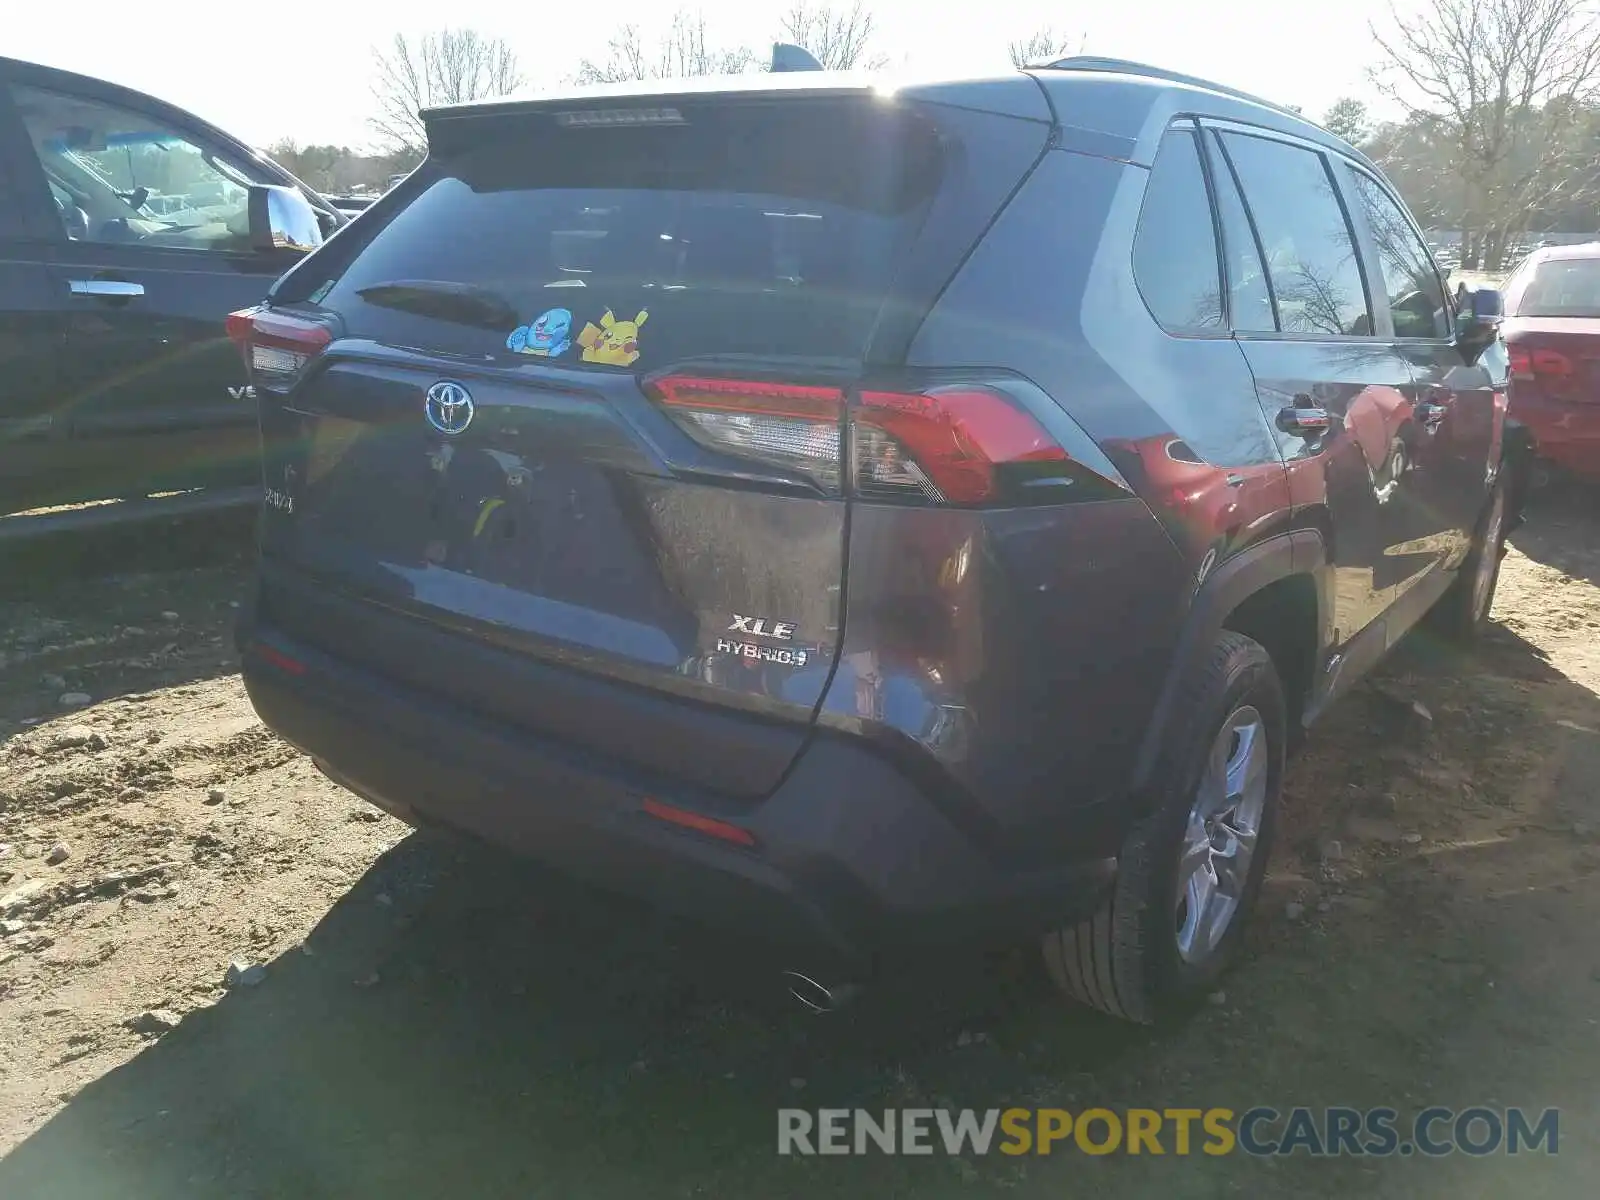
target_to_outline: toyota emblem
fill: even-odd
[[[453,436],[465,431],[473,419],[475,408],[471,395],[462,384],[452,381],[439,381],[430,387],[426,395],[425,414],[430,424],[441,433]]]

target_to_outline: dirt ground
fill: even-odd
[[[1291,771],[1285,820],[1248,960],[1192,1021],[1157,1031],[1125,1028],[1060,1004],[1018,957],[932,963],[890,979],[844,1012],[812,1018],[785,1002],[759,957],[609,900],[582,896],[488,850],[412,832],[331,784],[256,722],[240,686],[228,633],[249,570],[238,525],[85,541],[8,562],[0,609],[0,1198],[132,1197],[933,1196],[995,1189],[1032,1196],[1592,1196],[1600,1141],[1600,493],[1543,496],[1506,560],[1489,645],[1464,659],[1420,634],[1329,717]],[[1558,1156],[1369,1160],[1135,1157],[780,1159],[774,1153],[777,1108],[921,1104],[1090,1106],[1509,1105],[1562,1109]]]

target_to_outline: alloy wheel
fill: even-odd
[[[1188,817],[1178,869],[1174,927],[1180,956],[1191,964],[1202,964],[1216,950],[1236,916],[1246,889],[1266,807],[1269,769],[1267,734],[1261,713],[1252,706],[1241,706],[1227,718],[1215,739]]]

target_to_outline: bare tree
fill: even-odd
[[[433,106],[494,97],[514,91],[525,82],[515,53],[504,40],[485,36],[474,30],[445,30],[425,35],[414,43],[397,33],[388,53],[374,49],[376,76],[372,89],[380,111],[368,122],[389,150],[416,153],[425,143],[425,132],[418,110]]]
[[[1323,127],[1353,145],[1358,145],[1366,140],[1372,133],[1372,124],[1366,103],[1356,98],[1346,97],[1338,100],[1332,105],[1322,119]]]
[[[750,68],[757,56],[747,47],[722,47],[714,45],[708,37],[706,20],[702,14],[680,10],[674,15],[667,31],[653,44],[648,44],[638,25],[621,26],[609,41],[607,55],[601,62],[583,59],[575,78],[578,83],[598,83],[740,73]]]
[[[607,57],[599,63],[589,59],[583,59],[575,76],[575,81],[582,84],[605,83],[647,79],[653,77],[646,56],[642,35],[637,25],[628,24],[619,27],[609,40]]]
[[[416,166],[419,158],[403,154],[364,154],[349,147],[330,145],[301,145],[293,138],[283,138],[266,149],[267,155],[303,182],[325,194],[338,194],[356,187],[376,187],[397,172],[408,171]]]
[[[829,70],[876,69],[887,65],[888,57],[880,53],[868,53],[875,30],[875,17],[857,0],[848,8],[835,8],[824,5],[815,5],[806,0],[797,0],[780,23],[782,39],[800,46],[810,52],[824,68]]]
[[[1032,65],[1042,65],[1061,58],[1082,53],[1086,42],[1086,36],[1081,34],[1075,38],[1063,32],[1058,33],[1051,27],[1047,26],[1035,31],[1026,38],[1011,41],[1008,48],[1012,65],[1019,69]]]
[[[1593,177],[1590,170],[1580,170],[1585,113],[1600,94],[1600,14],[1593,0],[1432,0],[1420,13],[1404,16],[1393,10],[1387,31],[1373,30],[1382,58],[1372,77],[1386,95],[1405,106],[1410,119],[1432,123],[1454,146],[1450,184],[1458,190],[1462,220],[1462,267],[1499,270],[1508,243],[1526,230],[1530,213]]]

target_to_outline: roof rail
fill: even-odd
[[[1201,88],[1267,107],[1283,114],[1302,120],[1309,120],[1302,114],[1285,106],[1258,96],[1205,79],[1134,61],[1107,57],[1081,55],[1068,57],[1038,65],[1038,69],[1094,71],[1134,75]]]

